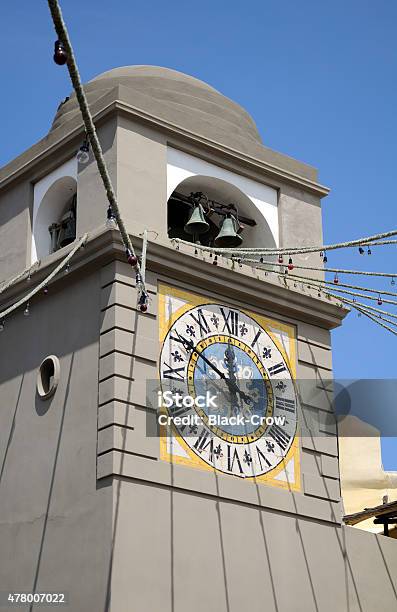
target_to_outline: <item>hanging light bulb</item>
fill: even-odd
[[[46,285],[43,290],[44,295],[47,295],[49,291],[48,286]]]
[[[242,262],[240,258],[238,260],[239,267],[242,267]]]
[[[288,263],[288,270],[293,270],[294,268],[293,262],[291,257],[290,256]]]
[[[371,255],[372,253],[371,249],[369,248],[371,247],[368,247],[367,252],[368,255]]]
[[[148,296],[146,292],[144,291],[142,291],[141,295],[140,295],[138,303],[140,311],[143,313],[147,311],[148,307]]]
[[[338,274],[336,273],[335,272],[334,281],[333,279],[334,284],[338,284],[339,282]]]
[[[198,255],[198,250],[196,247],[194,253],[196,255]]]
[[[1,321],[0,319],[0,332],[4,331],[5,325],[5,320],[4,317]]]
[[[357,249],[359,250],[359,254],[362,255],[364,254],[364,250],[361,246]]]
[[[379,293],[377,302],[379,306],[383,304],[383,301],[382,301],[380,293]]]
[[[70,271],[70,262],[68,262],[65,268],[65,272],[67,275]]]
[[[281,264],[283,263],[283,255],[280,253],[278,257],[278,263]]]
[[[214,262],[213,260],[213,265],[217,265],[218,263],[218,258],[216,254],[215,253]]]
[[[30,315],[30,311],[29,302],[27,302],[25,309],[23,314],[25,315],[23,316],[28,316]]]
[[[27,279],[27,282],[30,282],[31,280],[31,275],[29,271],[26,281]]]
[[[391,281],[391,285],[394,286],[395,285],[395,281],[394,276]]]
[[[87,138],[83,141],[83,142],[78,151],[76,156],[77,158],[78,163],[84,165],[88,163],[89,159],[89,142]]]
[[[324,252],[323,259],[323,263],[327,263],[328,261],[328,259],[325,250]]]
[[[264,264],[262,263],[264,263],[264,259],[262,256],[260,259],[260,263]]]
[[[129,264],[133,267],[134,267],[137,265],[138,261],[137,257],[128,249],[126,251],[127,260]]]
[[[324,256],[324,252],[322,251],[320,251],[320,257],[323,258]]]
[[[67,63],[68,57],[66,50],[63,43],[59,40],[56,40],[54,44],[54,54],[53,58],[55,63],[58,65],[63,65]]]
[[[116,216],[115,215],[110,205],[107,210],[107,216],[106,225],[109,229],[113,229],[117,228]]]

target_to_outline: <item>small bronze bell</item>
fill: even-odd
[[[194,208],[190,217],[188,221],[184,227],[184,231],[188,234],[195,235],[199,235],[208,232],[210,226],[205,219],[203,209],[201,204],[197,204]]]
[[[71,243],[75,240],[76,236],[76,224],[74,215],[73,211],[68,211],[62,218],[60,224],[60,228],[58,238],[58,248],[61,248]]]
[[[242,237],[237,233],[238,229],[238,223],[236,219],[233,215],[229,213],[224,219],[220,230],[214,241],[215,246],[221,248],[230,248],[239,247],[242,243]]]

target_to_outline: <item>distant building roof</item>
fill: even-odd
[[[350,525],[355,525],[361,522],[370,518],[376,518],[380,517],[389,518],[396,516],[397,518],[397,500],[388,503],[379,505],[371,508],[365,508],[361,511],[356,513],[344,516],[343,519],[344,523]]]

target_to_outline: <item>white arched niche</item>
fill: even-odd
[[[49,226],[54,223],[58,223],[62,216],[67,210],[70,204],[70,200],[77,191],[77,158],[73,158],[62,165],[39,181],[34,186],[34,200],[33,204],[32,233],[31,264],[51,253],[51,238],[49,230]]]
[[[227,204],[233,203],[237,205],[240,215],[254,219],[257,225],[253,227],[246,226],[242,234],[243,242],[242,247],[279,247],[278,203],[277,190],[261,183],[257,182],[175,149],[169,147],[167,151],[167,201],[175,190],[188,196],[191,192],[202,191],[211,199]]]

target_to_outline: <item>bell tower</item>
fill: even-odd
[[[332,408],[332,357],[330,331],[341,324],[347,310],[291,275],[282,273],[274,254],[266,267],[221,249],[302,247],[322,244],[321,202],[329,190],[318,181],[317,169],[265,147],[249,113],[204,82],[171,69],[149,66],[126,66],[101,74],[84,86],[124,221],[138,254],[146,247],[145,285],[149,295],[148,311],[139,312],[135,275],[127,261],[117,228],[106,223],[107,199],[93,157],[86,149],[75,159],[85,133],[74,94],[60,104],[48,135],[0,171],[0,210],[1,312],[42,281],[84,236],[84,248],[79,248],[68,263],[30,303],[27,317],[20,308],[2,322],[0,377],[0,541],[0,583],[3,589],[34,592],[51,589],[66,593],[72,611],[103,610],[123,612],[128,609],[172,612],[214,610],[318,611],[370,609],[373,590],[366,577],[365,557],[376,545],[369,535],[342,526],[337,433]],[[219,383],[223,386],[214,424],[206,407],[157,404],[159,390],[193,396]],[[384,564],[371,573],[382,610],[393,610],[394,601]],[[294,256],[294,263],[320,269],[318,253]],[[230,425],[219,417],[245,415],[249,421]],[[179,416],[201,417],[188,425],[163,418]],[[304,272],[306,277],[324,278],[322,269]],[[388,558],[397,561],[397,553],[386,544]],[[260,416],[282,419],[260,422]]]

